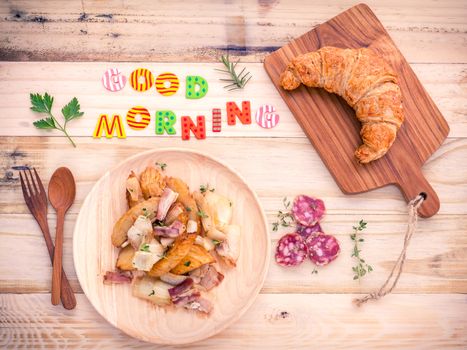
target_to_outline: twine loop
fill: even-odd
[[[404,243],[403,248],[391,272],[384,283],[378,291],[369,294],[361,298],[354,299],[353,301],[357,306],[361,306],[370,300],[377,300],[392,292],[392,291],[396,286],[402,272],[406,258],[406,254],[411,238],[415,231],[418,217],[418,209],[426,198],[426,194],[422,193],[408,203],[408,223],[406,233],[404,239]]]

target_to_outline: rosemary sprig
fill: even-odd
[[[293,217],[290,211],[291,202],[285,197],[283,198],[283,203],[285,210],[286,211],[279,210],[276,216],[278,218],[276,222],[273,222],[273,231],[278,231],[279,226],[286,227],[288,227],[295,226],[295,222]]]
[[[215,69],[218,71],[226,73],[230,75],[230,78],[226,79],[219,79],[222,81],[228,82],[229,84],[223,87],[230,91],[244,88],[244,87],[248,82],[252,76],[250,72],[246,71],[246,66],[237,74],[236,67],[239,62],[239,59],[234,63],[230,62],[229,55],[223,55],[220,60],[224,65],[226,69]]]
[[[349,236],[354,243],[354,247],[351,256],[356,259],[357,263],[352,269],[355,274],[353,278],[355,280],[359,280],[368,273],[372,272],[373,268],[369,265],[366,262],[360,255],[361,251],[359,248],[359,243],[365,242],[363,238],[359,237],[359,232],[363,231],[366,227],[367,223],[362,220],[358,221],[358,226],[353,226],[354,232]]]

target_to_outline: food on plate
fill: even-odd
[[[379,55],[370,49],[366,48],[354,49],[344,49],[328,46],[316,51],[297,56],[289,62],[286,70],[281,74],[280,83],[285,90],[292,90],[298,88],[302,83],[309,87],[319,87],[342,97],[356,112],[356,116],[362,124],[360,133],[363,143],[355,152],[355,156],[361,164],[368,163],[381,157],[386,154],[396,138],[397,132],[404,121],[401,92],[397,79],[397,75],[390,65]]]
[[[131,245],[127,245],[119,251],[119,254],[117,259],[116,266],[119,270],[125,271],[129,271],[134,270],[133,261],[134,256],[135,254],[135,250]]]
[[[223,227],[223,231],[226,237],[226,239],[222,241],[218,241],[216,248],[216,252],[224,263],[231,267],[235,267],[240,253],[240,242],[241,234],[240,227],[236,225],[227,225]]]
[[[319,266],[324,266],[336,259],[340,251],[339,243],[335,237],[323,233],[320,223],[325,213],[325,206],[323,201],[317,198],[305,195],[298,195],[293,202],[292,208],[290,208],[290,203],[285,197],[283,201],[286,209],[291,211],[289,212],[278,211],[280,215],[290,217],[294,220],[285,222],[281,225],[286,227],[293,226],[297,227],[295,233],[290,233],[283,236],[279,241],[277,245],[275,258],[277,263],[282,266],[296,266],[300,264],[308,257],[315,264]]]
[[[233,211],[233,203],[227,198],[211,190],[191,192],[187,184],[179,178],[166,176],[154,167],[147,167],[139,176],[131,171],[126,181],[126,197],[129,209],[115,223],[112,234],[112,244],[119,249],[115,271],[108,271],[104,277],[104,283],[131,284],[133,296],[147,300],[159,306],[173,306],[208,314],[212,309],[209,292],[220,284],[224,278],[221,268],[234,268],[240,254],[240,244],[241,232],[240,227],[232,223]]]
[[[187,184],[180,179],[172,177],[168,177],[166,180],[167,187],[168,187],[178,194],[177,201],[183,205],[188,213],[187,232],[195,232],[200,233],[201,229],[200,221],[200,217],[198,214],[198,209],[195,201],[191,193]]]
[[[295,233],[291,233],[284,236],[279,240],[276,251],[275,259],[278,264],[284,266],[296,266],[302,263],[306,259],[307,255],[307,247],[302,237]]]
[[[308,255],[312,262],[319,266],[327,265],[327,264],[336,259],[340,252],[340,248],[339,244],[337,240],[334,236],[329,235],[319,232],[318,234],[308,237],[305,241],[308,251]]]
[[[304,195],[300,195],[295,198],[293,203],[292,210],[292,214],[296,221],[302,225],[307,226],[312,226],[319,222],[323,218],[325,214],[325,206],[323,201],[319,199]]]
[[[137,204],[130,208],[117,222],[114,226],[112,234],[112,244],[117,247],[119,247],[127,241],[128,236],[128,232],[135,222],[140,216],[144,216],[150,219],[155,218],[157,211],[159,201],[159,197],[154,197]]]
[[[145,199],[148,199],[152,197],[159,197],[161,196],[166,185],[165,179],[161,171],[152,166],[147,168],[140,174],[140,183],[142,192]]]
[[[164,258],[159,260],[150,270],[149,275],[156,277],[158,277],[170,271],[187,255],[195,241],[196,234],[183,234],[178,237],[174,242],[168,249]]]
[[[140,183],[134,172],[132,171],[129,176],[126,183],[126,193],[128,205],[130,208],[134,206],[143,201],[144,201],[144,198],[142,192]]]
[[[191,247],[187,255],[186,255],[182,259],[171,271],[172,273],[180,275],[187,273],[195,269],[204,265],[214,263],[215,261],[214,257],[204,248],[199,245],[195,244],[191,246]]]

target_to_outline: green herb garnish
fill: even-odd
[[[353,280],[359,280],[368,273],[372,272],[373,268],[369,265],[366,262],[360,255],[361,251],[358,244],[364,242],[364,239],[360,237],[358,233],[362,231],[366,228],[367,223],[360,219],[358,226],[353,226],[354,233],[350,234],[350,238],[354,243],[354,247],[352,252],[351,257],[353,257],[357,260],[357,264],[352,268],[354,275]]]
[[[208,215],[207,215],[201,210],[197,212],[197,215],[202,218],[208,218]]]
[[[76,145],[69,135],[66,129],[67,123],[72,120],[81,117],[84,113],[80,111],[80,105],[75,96],[67,105],[65,105],[61,111],[64,118],[64,123],[63,127],[52,114],[52,109],[54,98],[47,93],[43,95],[30,93],[30,99],[32,106],[29,108],[34,112],[46,114],[48,117],[33,122],[34,126],[39,129],[55,129],[63,132],[75,148]]]
[[[211,188],[210,189],[209,184],[205,184],[207,185],[200,185],[200,192],[203,193],[208,192],[206,191],[214,192],[215,190],[215,188]]]
[[[213,239],[212,242],[214,245],[219,245],[221,242],[217,240]]]
[[[167,166],[167,165],[166,163],[162,163],[156,162],[155,165],[160,167],[160,168],[163,172]]]
[[[238,89],[242,89],[248,82],[252,76],[249,72],[245,71],[247,67],[244,67],[238,74],[236,71],[236,67],[240,60],[234,63],[230,62],[229,55],[223,55],[220,60],[224,65],[226,69],[215,69],[221,72],[229,74],[231,78],[223,79],[219,80],[224,81],[230,83],[223,87],[230,91]]]
[[[295,225],[293,216],[290,212],[290,208],[291,202],[286,198],[288,197],[284,197],[283,200],[283,204],[286,211],[279,210],[276,216],[279,219],[275,222],[273,222],[273,231],[278,231],[279,226],[286,227],[294,226]]]
[[[144,244],[140,247],[140,251],[149,252],[150,252],[150,248],[149,244]]]
[[[184,264],[184,266],[189,267],[191,265],[191,261],[186,261]]]
[[[191,207],[186,207],[186,209],[189,213],[190,212],[192,211]]]
[[[155,220],[153,224],[153,226],[164,226],[164,222],[160,220]]]
[[[155,295],[155,290],[152,290],[150,294],[147,295],[149,296]]]

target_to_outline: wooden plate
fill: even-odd
[[[187,149],[158,149],[138,154],[122,162],[114,169],[108,172],[96,183],[83,204],[75,226],[73,242],[74,263],[77,275],[84,292],[98,312],[113,325],[128,334],[142,340],[160,344],[179,344],[195,342],[210,337],[226,328],[240,317],[252,304],[261,289],[267,272],[270,255],[270,244],[265,215],[254,192],[237,173],[227,166],[208,156]],[[130,285],[103,285],[103,276],[106,271],[114,269],[118,250],[112,246],[110,237],[114,223],[127,209],[125,197],[125,181],[130,171],[142,172],[146,166],[155,164],[155,162],[167,163],[166,174],[179,177],[188,183],[192,191],[207,183],[219,193],[231,199],[234,206],[232,223],[240,225],[242,230],[241,252],[236,269],[221,271],[226,275],[222,284],[210,292],[215,309],[209,317],[202,317],[194,313],[178,309],[164,309],[132,296]]]

